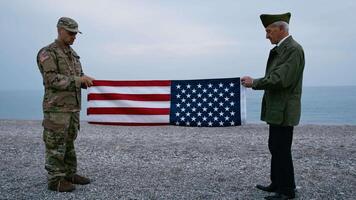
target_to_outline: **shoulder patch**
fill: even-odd
[[[48,55],[47,50],[46,52],[45,50],[41,52],[39,56],[39,60],[41,64],[42,63],[49,58],[49,53]]]

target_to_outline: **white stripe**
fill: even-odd
[[[93,93],[111,93],[130,94],[170,94],[170,86],[153,86],[139,87],[133,86],[135,87],[129,86],[131,87],[125,86],[126,87],[118,86],[92,86],[94,87],[90,87],[88,91],[88,94]]]
[[[134,123],[169,123],[169,115],[89,115],[88,114],[87,119],[89,122],[115,122]]]
[[[247,113],[246,110],[246,87],[244,87],[241,83],[240,85],[240,104],[241,120],[241,124],[246,124]]]
[[[88,102],[87,107],[129,107],[148,108],[170,108],[170,101],[142,101],[122,100],[91,100],[89,101]]]

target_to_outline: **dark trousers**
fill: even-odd
[[[268,145],[270,152],[272,156],[271,163],[271,180],[273,187],[277,187],[277,192],[283,194],[290,195],[294,194],[295,185],[293,164],[291,152],[291,148],[293,136],[293,126],[286,126],[274,125],[270,124],[269,131],[269,136]]]

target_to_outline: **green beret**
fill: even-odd
[[[264,14],[260,15],[260,18],[265,28],[269,25],[275,22],[279,21],[283,21],[289,24],[290,16],[291,18],[291,14],[289,11],[288,13],[280,14]]]
[[[81,33],[78,28],[78,23],[74,20],[70,18],[66,17],[62,17],[58,20],[57,27],[59,28],[63,28],[68,31],[72,32]]]

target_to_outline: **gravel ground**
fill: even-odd
[[[268,127],[262,124],[247,125],[240,127],[214,128],[197,128],[166,126],[154,127],[122,127],[89,125],[84,122],[81,126],[81,131],[76,141],[76,147],[79,165],[78,170],[80,174],[88,176],[92,179],[92,183],[86,186],[80,186],[72,193],[58,193],[47,190],[46,173],[44,166],[44,144],[42,140],[42,128],[39,121],[21,121],[1,120],[0,128],[0,199],[243,199],[261,199],[268,194],[253,188],[256,183],[269,184],[269,172],[270,156],[267,145]],[[297,199],[355,199],[356,193],[356,126],[316,125],[297,126],[294,133],[293,152],[297,189]]]

